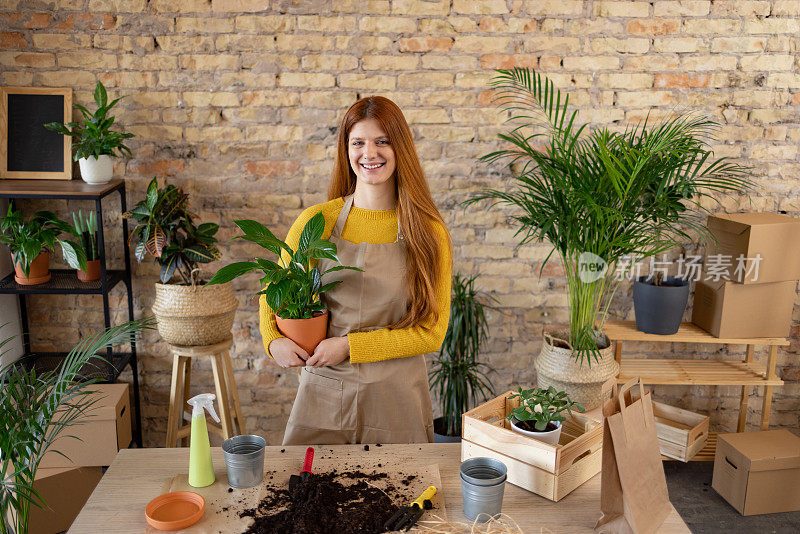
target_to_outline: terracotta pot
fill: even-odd
[[[49,269],[50,252],[43,251],[32,261],[29,271],[29,275],[25,276],[23,269],[19,264],[15,264],[15,281],[21,285],[33,285],[45,283],[50,280],[51,276]]]
[[[90,282],[99,280],[101,275],[100,260],[92,260],[87,262],[87,267],[86,271],[80,270],[80,268],[77,272],[77,276],[80,281],[85,282]]]
[[[276,315],[276,320],[279,331],[288,338],[296,343],[310,355],[321,341],[326,338],[329,315],[327,309],[325,312],[310,319],[283,319]]]

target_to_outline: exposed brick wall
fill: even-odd
[[[95,80],[101,80],[115,96],[127,95],[118,108],[117,123],[138,136],[130,142],[135,157],[117,163],[117,171],[127,179],[130,203],[138,199],[154,174],[191,192],[193,207],[203,220],[220,223],[225,261],[242,260],[258,251],[247,243],[226,242],[234,233],[232,219],[253,217],[283,235],[302,208],[325,199],[338,118],[361,95],[382,94],[400,104],[410,122],[433,193],[454,237],[456,270],[483,274],[479,284],[500,298],[503,314],[491,312],[492,334],[487,349],[498,391],[534,381],[533,358],[539,352],[542,325],[567,321],[565,285],[556,263],[537,276],[547,245],[516,247],[513,232],[501,210],[463,212],[457,205],[471,190],[503,181],[506,172],[481,166],[475,159],[499,146],[495,135],[504,129],[487,91],[492,68],[534,65],[570,95],[584,120],[615,127],[678,107],[706,112],[722,123],[716,155],[732,156],[754,166],[759,186],[751,200],[724,197],[721,205],[728,210],[783,210],[798,216],[800,113],[800,1],[728,1],[432,0],[271,0],[68,0],[39,1],[5,0],[0,7],[0,82],[4,85],[73,86],[76,103],[89,104]],[[253,276],[236,283],[240,307],[236,317],[234,362],[249,429],[278,442],[294,396],[297,373],[280,370],[265,358],[258,332],[256,304],[248,298],[257,281]],[[102,323],[99,297],[42,297],[31,299],[35,346],[61,349]],[[146,442],[163,444],[171,362],[164,344],[151,332],[140,346]],[[656,387],[657,397],[712,414],[713,427],[730,430],[735,427],[739,387]],[[797,429],[800,404],[800,373],[796,324],[790,348],[779,352],[778,368],[787,385],[775,391],[773,426]],[[627,350],[654,355],[697,353],[699,357],[742,357],[742,347],[638,345]],[[136,315],[149,314],[157,269],[149,263],[135,267]],[[627,287],[612,310],[616,317],[634,317]],[[106,223],[119,237],[119,210],[112,198]],[[122,291],[112,294],[115,321],[125,319]],[[751,400],[750,427],[758,421],[759,390]]]

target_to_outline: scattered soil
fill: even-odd
[[[267,488],[267,494],[255,508],[244,510],[239,517],[252,517],[254,522],[243,534],[369,534],[386,532],[382,525],[399,509],[395,503],[407,500],[399,489],[390,484],[387,473],[365,473],[357,470],[340,472],[334,471],[327,473],[315,474],[298,484],[292,493],[287,487]],[[416,476],[412,475],[400,482],[406,487]],[[372,482],[379,482],[383,489],[376,487]]]
[[[544,431],[537,430],[535,427],[535,421],[515,421],[516,426],[526,431],[533,432],[546,432],[556,430],[557,426],[550,421]]]

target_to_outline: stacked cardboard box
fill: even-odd
[[[789,331],[796,292],[796,282],[800,277],[800,219],[772,213],[740,213],[731,215],[709,216],[707,226],[719,242],[710,245],[705,261],[703,276],[696,284],[692,322],[717,337],[734,338],[786,337]]]
[[[68,427],[52,445],[40,464],[34,486],[48,505],[46,509],[31,506],[30,521],[30,534],[53,534],[67,530],[89,497],[102,476],[102,466],[111,465],[119,449],[128,447],[132,437],[129,388],[127,384],[95,384],[88,388],[95,392],[89,398],[96,403],[87,417],[74,426]]]

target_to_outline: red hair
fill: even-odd
[[[379,96],[362,98],[350,107],[343,118],[339,127],[336,158],[328,194],[329,200],[350,195],[355,192],[357,178],[350,165],[348,154],[348,144],[350,132],[355,124],[365,119],[375,119],[387,135],[394,151],[396,164],[395,177],[395,187],[399,224],[405,238],[408,252],[406,282],[409,287],[410,301],[407,314],[390,328],[401,328],[417,325],[429,317],[436,323],[440,311],[435,298],[435,288],[441,274],[438,269],[441,254],[440,247],[433,225],[438,223],[446,230],[444,222],[434,203],[417,154],[410,129],[399,107],[389,99]]]

